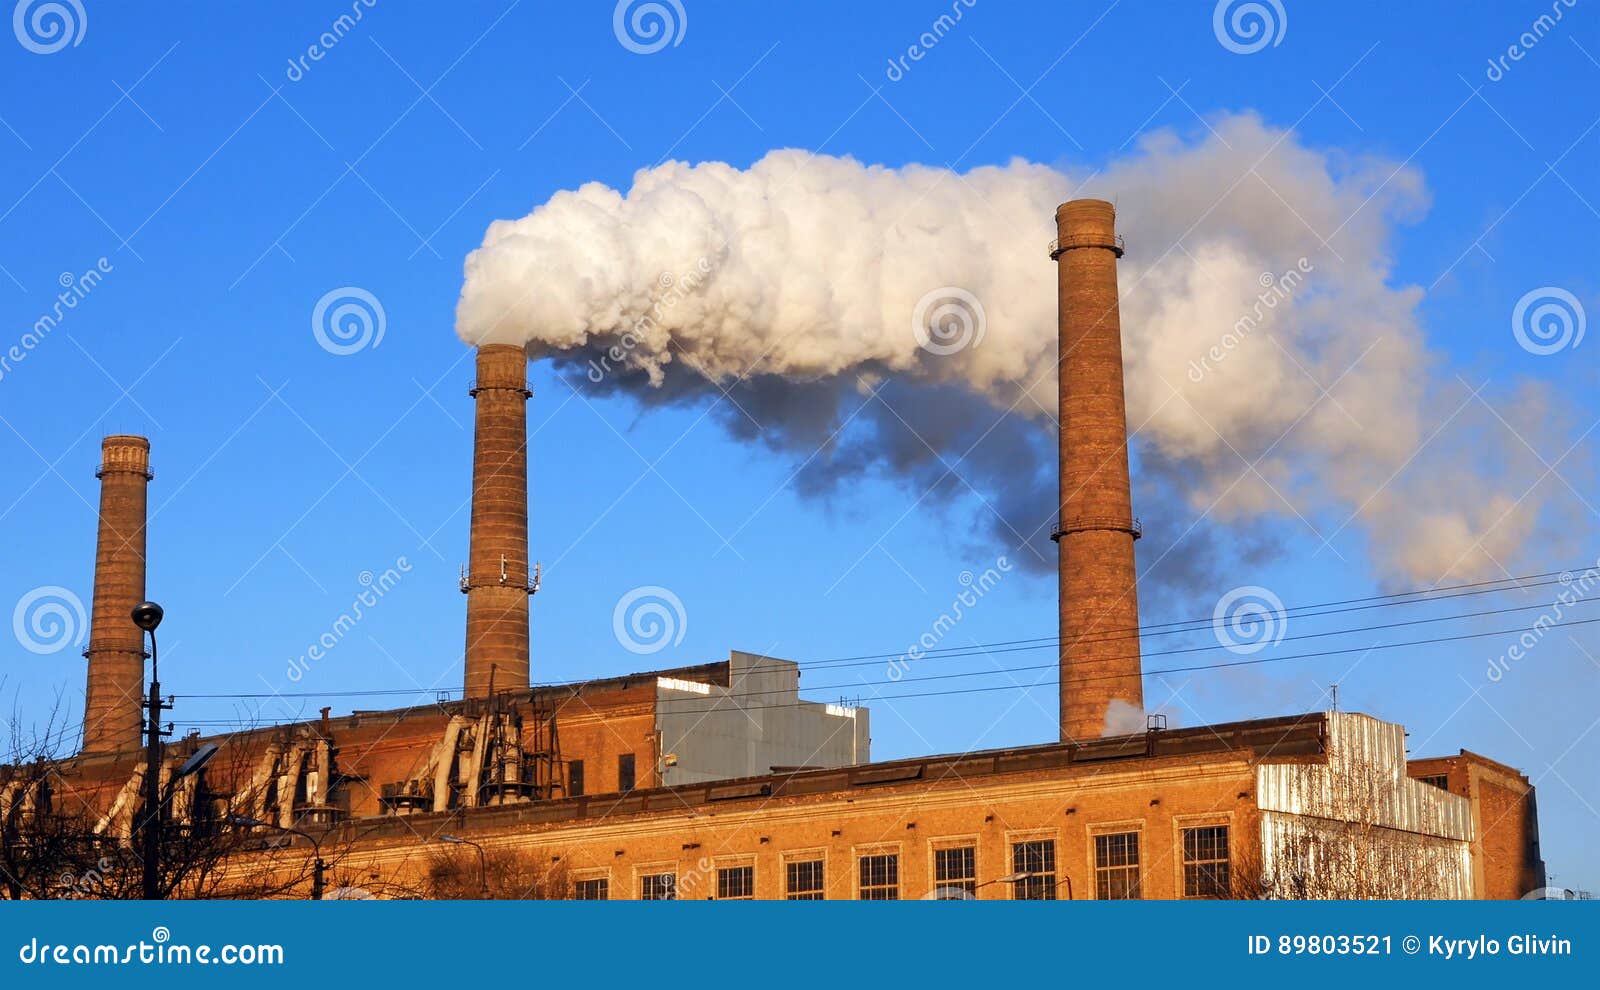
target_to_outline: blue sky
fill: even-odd
[[[1520,298],[1558,286],[1594,317],[1600,196],[1600,22],[1580,2],[1514,61],[1489,69],[1552,4],[1284,4],[1279,43],[1241,54],[1218,41],[1209,4],[978,2],[907,70],[888,70],[951,5],[943,2],[789,6],[684,0],[679,43],[641,54],[618,41],[609,4],[458,3],[445,14],[380,0],[320,59],[290,67],[351,4],[167,5],[159,12],[87,0],[73,46],[0,42],[0,296],[7,347],[20,343],[71,279],[99,266],[105,276],[48,336],[0,371],[0,605],[53,585],[90,599],[99,437],[142,432],[153,441],[150,593],[168,608],[162,680],[178,694],[271,691],[363,588],[361,574],[406,566],[401,581],[297,688],[309,692],[459,689],[464,602],[454,583],[467,549],[471,357],[452,331],[464,260],[493,219],[521,217],[558,191],[596,180],[626,190],[635,171],[668,159],[749,165],[774,148],[797,148],[893,166],[916,162],[964,171],[1021,158],[1080,173],[1103,167],[1152,130],[1199,142],[1218,119],[1250,111],[1341,168],[1376,159],[1420,176],[1422,190],[1386,236],[1388,287],[1413,291],[1431,380],[1480,386],[1506,422],[1538,428],[1495,438],[1519,459],[1486,467],[1512,496],[1540,484],[1550,513],[1498,575],[1580,569],[1598,556],[1591,448],[1596,342],[1539,355],[1517,345],[1510,323]],[[534,607],[534,679],[554,681],[718,659],[731,647],[807,661],[903,651],[1000,552],[962,528],[972,506],[931,504],[904,478],[861,476],[819,499],[796,491],[792,453],[733,436],[708,401],[645,409],[623,394],[573,389],[537,363],[529,412],[532,549],[548,570]],[[1146,696],[1186,725],[1322,708],[1336,679],[1342,707],[1406,723],[1417,756],[1469,748],[1521,768],[1538,781],[1546,858],[1559,883],[1600,885],[1592,834],[1600,798],[1600,635],[1583,626],[1553,630],[1503,678],[1484,675],[1514,636],[1149,678]],[[873,695],[913,692],[874,664],[815,669],[803,678],[816,698],[858,697],[873,707],[877,757],[1042,742],[1055,735],[1054,683],[1032,667],[1051,663],[1049,649],[951,659],[939,671],[983,674],[924,686],[997,690],[891,701]],[[1398,590],[1359,521],[1322,541],[1344,517],[1297,519],[1280,507],[1230,525],[1263,538],[1230,558],[1222,585],[1146,596],[1147,623],[1209,617],[1217,598],[1234,586],[1266,586],[1290,608]],[[1054,578],[1017,571],[968,612],[946,646],[1052,635]],[[78,644],[40,653],[0,636],[6,704],[34,717],[60,692],[77,717],[83,673]],[[646,657],[627,651],[612,631],[616,602],[639,586],[667,587],[683,604],[682,641]],[[381,301],[383,340],[343,356],[318,345],[310,320],[320,298],[353,285]],[[1523,627],[1535,611],[1275,646],[1282,654]],[[1146,668],[1235,660],[1204,628],[1181,643],[1210,651],[1162,657],[1173,637],[1146,639]],[[1288,635],[1452,613],[1437,609],[1288,620]],[[173,712],[180,727],[241,718],[243,702],[189,699]],[[1455,612],[1547,604],[1553,587],[1462,601]],[[311,716],[323,702],[303,698],[264,717]],[[397,702],[336,695],[335,711]],[[1440,424],[1440,445],[1474,443]]]

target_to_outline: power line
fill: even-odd
[[[1540,604],[1493,609],[1362,626],[1342,628],[1282,637],[1274,642],[1296,641],[1346,635],[1432,623],[1478,618],[1496,615],[1547,609],[1549,604]],[[914,661],[955,659],[1054,648],[1055,642],[1024,646],[1016,646],[994,649],[975,646],[970,648],[953,647],[936,655],[925,655]],[[1103,659],[1107,660],[1138,659],[1161,656],[1170,656],[1228,648],[1224,643],[1180,647],[1127,654]],[[822,669],[835,669],[879,662],[887,658],[899,659],[906,657],[905,652],[858,662],[828,664]],[[1600,601],[1577,601],[1571,607],[1596,604]],[[1072,645],[1077,645],[1079,641],[1074,639]]]
[[[1384,643],[1303,653],[1145,670],[1142,676],[1195,672],[1296,661],[1473,640],[1497,636],[1514,636],[1526,631],[1520,627],[1392,643]],[[1044,685],[1044,680],[1029,684],[1011,684],[927,692],[879,694],[873,700],[887,701],[986,693],[1005,690],[1027,690]],[[911,683],[1054,669],[1057,664],[1046,664],[934,675],[908,679],[899,683]],[[713,698],[703,707],[674,706],[674,711],[689,714],[716,711],[726,702],[778,693],[787,694],[788,689],[723,694]],[[808,690],[856,690],[882,683],[863,681],[843,684],[812,686]],[[814,707],[825,702],[800,701],[796,702],[761,706],[767,710]],[[1547,628],[1582,626],[1600,622],[1600,617],[1548,623]],[[1077,684],[1123,676],[1117,674],[1073,678],[1070,683]],[[184,721],[190,725],[243,725],[243,721]]]
[[[1524,590],[1564,583],[1560,579],[1561,574],[1571,577],[1572,571],[1562,570],[1495,580],[1454,585],[1286,608],[1279,614],[1281,618],[1307,618],[1380,608],[1425,604],[1457,598]],[[1217,621],[1212,616],[1096,631],[1073,639],[1074,643],[1100,642],[1117,639],[1133,639],[1136,631],[1140,637],[1200,631]],[[890,659],[904,656],[906,651],[804,661],[804,666],[845,666],[848,661]],[[976,645],[999,647],[1030,643],[1051,644],[1059,642],[1059,636],[1044,636]],[[1552,580],[1494,588],[1486,586],[1517,582],[1532,581],[1539,578],[1556,578]],[[966,647],[925,649],[924,655],[948,652]],[[1447,591],[1461,591],[1461,594],[1434,594]],[[1413,598],[1409,601],[1392,600],[1401,598]],[[1424,598],[1414,598],[1420,595],[1434,595]]]
[[[1348,635],[1545,609],[1549,607],[1546,603],[1477,611],[1320,631],[1277,638],[1274,644]],[[253,700],[283,698],[390,696],[419,696],[437,691],[404,689],[376,689],[368,691],[181,694],[174,697],[197,700]],[[915,660],[947,660],[1041,650],[1054,647],[1052,642],[1034,645],[1010,646],[995,643],[992,649],[979,645],[969,648],[952,648],[937,655],[926,655]],[[1173,648],[1103,658],[1107,661],[1183,655],[1231,648],[1227,644],[1219,643]],[[878,665],[882,659],[902,659],[906,653],[867,656],[857,660],[828,664],[825,669]],[[756,663],[753,669],[787,669],[787,660],[768,664]],[[568,687],[570,682],[539,682],[536,687]],[[1598,599],[1572,602],[1572,607],[1597,604]],[[991,671],[1039,669],[1034,667],[1011,668],[997,667]],[[817,669],[814,663],[801,664],[802,669]]]

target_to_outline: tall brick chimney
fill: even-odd
[[[527,385],[527,354],[522,346],[494,344],[480,347],[476,356],[477,376],[471,393],[475,398],[475,437],[469,563],[461,585],[467,596],[465,667],[465,697],[488,697],[492,678],[494,693],[529,688],[529,599],[531,592],[528,541],[526,402],[532,394]]]
[[[149,467],[149,440],[140,436],[114,435],[103,439],[101,465],[97,473],[101,486],[95,577],[89,645],[84,654],[88,658],[83,751],[96,753],[137,748],[141,743],[141,706],[144,690],[144,635],[131,619],[132,608],[146,598],[146,561],[147,486],[152,477]]]
[[[1115,207],[1101,200],[1074,200],[1056,210],[1058,238],[1050,251],[1058,266],[1059,344],[1059,523],[1054,535],[1059,554],[1060,728],[1062,741],[1096,739],[1106,732],[1108,715],[1119,716],[1113,730],[1141,731],[1143,707],[1134,549],[1140,528],[1132,515],[1116,266],[1124,250],[1115,234]]]

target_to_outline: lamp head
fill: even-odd
[[[163,619],[164,612],[161,606],[151,601],[145,601],[134,607],[131,614],[134,624],[146,632],[154,632]]]
[[[219,748],[218,744],[207,743],[202,746],[183,763],[176,773],[176,777],[180,779],[198,772],[218,754]]]

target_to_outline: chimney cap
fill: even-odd
[[[1061,204],[1056,211],[1057,233],[1062,238],[1090,235],[1109,239],[1114,236],[1116,212],[1114,205],[1108,201],[1095,199],[1078,199]]]
[[[480,344],[476,349],[479,358],[509,357],[515,355],[520,355],[526,361],[528,354],[526,346],[521,344],[497,343]]]
[[[1111,201],[1093,198],[1080,198],[1065,202],[1059,205],[1056,212],[1058,217],[1063,214],[1080,215],[1115,215],[1115,206]]]

